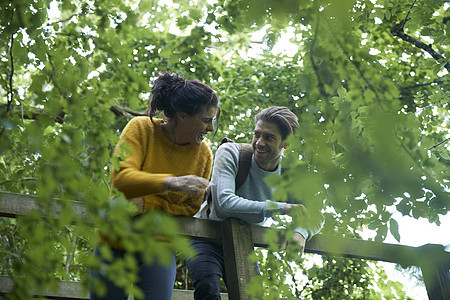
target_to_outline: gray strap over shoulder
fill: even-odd
[[[241,187],[245,181],[250,170],[253,150],[251,144],[243,143],[239,143],[239,156],[238,169],[235,180],[235,191]],[[207,217],[209,217],[210,211],[210,207],[212,200],[212,196],[208,191],[205,195],[208,207],[207,210]],[[224,138],[221,142],[219,146],[225,143],[230,142],[234,142],[230,139]]]

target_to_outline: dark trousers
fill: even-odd
[[[168,266],[161,265],[159,262],[154,262],[149,264],[145,263],[140,255],[135,256],[139,264],[138,281],[136,285],[140,288],[144,295],[144,300],[171,300],[176,273],[176,264],[175,257],[173,254],[172,263]],[[112,262],[102,258],[97,247],[94,251],[94,255],[103,259],[102,260],[102,266],[99,271],[90,271],[91,280],[98,280],[102,281],[106,288],[106,294],[102,296],[98,295],[91,290],[90,297],[91,300],[125,300],[129,298],[124,288],[118,286],[107,276],[108,270],[104,269]],[[114,260],[123,259],[125,253],[123,250],[115,249],[111,249],[113,254]]]
[[[220,278],[222,277],[226,286],[226,280],[224,260],[222,245],[211,242],[207,242],[193,239],[191,243],[197,254],[195,257],[186,259],[186,264],[190,275],[193,281],[193,285],[195,289],[194,294],[194,299],[199,300],[214,300],[221,299],[220,292]]]

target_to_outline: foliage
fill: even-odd
[[[344,0],[338,1],[258,0],[176,1],[171,5],[148,0],[113,1],[13,0],[0,3],[0,190],[35,195],[45,214],[32,213],[16,220],[1,219],[2,272],[26,276],[26,280],[18,280],[17,299],[25,297],[29,287],[55,286],[56,280],[86,278],[86,267],[98,264],[89,254],[97,241],[93,227],[134,246],[136,252],[151,246],[155,256],[163,255],[168,246],[174,249],[185,247],[185,241],[177,236],[175,222],[164,215],[149,216],[138,222],[130,222],[132,207],[121,196],[110,198],[109,174],[112,164],[110,157],[121,130],[129,118],[147,108],[151,80],[165,68],[208,83],[216,90],[221,100],[222,115],[216,141],[225,135],[241,141],[250,141],[253,127],[252,118],[261,108],[272,105],[288,105],[300,118],[300,127],[282,162],[291,168],[281,179],[270,179],[277,188],[276,199],[285,200],[291,195],[315,210],[328,206],[324,232],[356,238],[365,227],[377,231],[376,240],[384,240],[389,232],[399,241],[398,225],[391,213],[396,210],[416,218],[423,217],[439,225],[439,217],[449,211],[448,179],[449,51],[448,2],[431,0]],[[333,283],[318,275],[336,271],[345,263],[355,285],[349,285],[355,295],[374,278],[364,262],[330,258],[321,266],[306,270],[310,280],[302,296],[324,295],[321,286]],[[161,232],[148,231],[155,222],[167,224],[165,234],[174,238],[172,246],[158,244],[153,237]],[[70,200],[81,200],[88,210],[87,219],[81,219],[71,211]],[[295,52],[273,53],[281,36],[288,35]],[[289,265],[289,257],[284,261],[271,253],[263,263],[266,270],[276,270],[276,265]],[[60,199],[63,217],[57,220],[45,217],[52,212],[51,200]],[[253,32],[264,31],[263,39],[256,41]],[[281,274],[267,274],[267,278],[280,279]],[[428,49],[418,42],[431,45]],[[389,291],[382,289],[387,298]]]
[[[287,263],[289,259],[285,260],[289,253],[285,252],[268,252],[265,256],[262,252],[258,254],[266,257],[262,260],[261,268],[263,276],[254,280],[255,290],[261,291],[260,285],[264,287],[264,299],[278,299],[280,294],[293,299],[395,299],[410,299],[402,289],[402,285],[398,282],[394,282],[388,279],[386,273],[379,267],[372,268],[364,261],[353,259],[337,257],[331,257],[324,260],[317,260],[317,257],[310,255],[306,255],[306,259],[315,263],[307,269],[292,263]]]

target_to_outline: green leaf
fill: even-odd
[[[120,157],[115,156],[111,158],[111,162],[113,166],[117,172],[120,171],[121,166],[120,165],[120,161],[122,161],[118,158]]]
[[[399,226],[396,220],[392,218],[389,221],[389,228],[391,233],[397,241],[398,242],[400,242]]]
[[[343,87],[341,87],[343,86],[339,87],[337,91],[340,98],[345,99],[346,93],[347,95],[347,90]]]

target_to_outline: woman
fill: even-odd
[[[192,216],[199,210],[204,190],[208,184],[212,167],[212,153],[204,141],[204,136],[213,130],[213,122],[218,112],[219,101],[215,92],[207,85],[195,80],[187,80],[175,74],[170,74],[166,72],[157,78],[152,89],[152,96],[149,109],[149,117],[135,117],[124,128],[114,155],[119,156],[122,143],[126,143],[132,151],[120,164],[120,170],[112,172],[112,184],[128,198],[136,204],[141,214],[149,210],[159,210],[175,215]],[[146,299],[171,299],[176,272],[176,264],[174,255],[170,267],[162,266],[158,262],[147,264],[140,262],[137,286],[143,291]],[[126,299],[126,292],[116,285],[102,273],[90,273],[93,278],[99,279],[108,287],[107,295],[101,298],[91,292],[91,299]],[[112,248],[115,258],[123,257],[125,250]],[[157,111],[162,111],[167,119],[152,119]],[[100,256],[97,248],[94,255]]]

